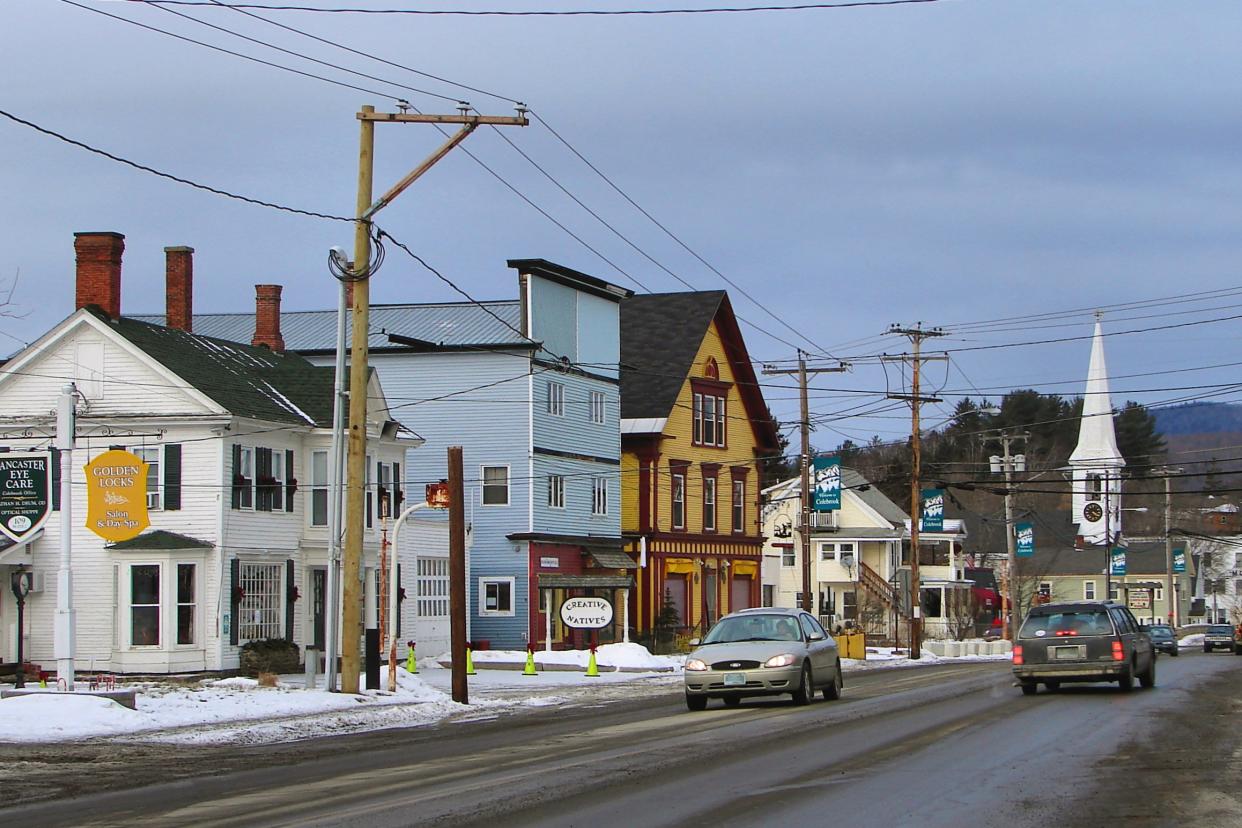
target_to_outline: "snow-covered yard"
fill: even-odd
[[[31,695],[0,700],[0,741],[47,742],[108,738],[188,743],[253,743],[289,741],[317,736],[422,725],[448,720],[475,720],[522,708],[588,704],[669,692],[680,685],[683,656],[654,656],[638,644],[602,645],[597,651],[598,678],[585,675],[588,651],[536,652],[537,676],[524,675],[516,667],[525,663],[525,651],[486,651],[473,654],[477,674],[469,678],[470,705],[461,705],[450,700],[451,672],[433,659],[420,660],[417,675],[399,667],[397,692],[365,691],[356,696],[307,688],[301,675],[282,676],[277,687],[264,687],[251,678],[231,678],[187,683],[171,681],[130,682],[123,686],[138,690],[138,710],[130,710],[112,701],[80,693]],[[1009,656],[938,657],[926,650],[918,662],[887,649],[868,648],[868,660],[845,660],[845,672],[969,661],[1005,661]],[[387,687],[387,668],[383,668],[380,687]]]

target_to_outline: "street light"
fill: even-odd
[[[31,589],[31,581],[32,573],[26,570],[23,566],[19,566],[11,575],[11,589],[16,599],[17,611],[17,663],[15,675],[15,688],[20,689],[25,687],[24,662],[24,609],[26,598]]]

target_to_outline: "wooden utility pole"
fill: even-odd
[[[450,446],[448,450],[449,507],[450,631],[452,700],[459,703],[468,704],[468,692],[466,672],[466,588],[463,459],[462,446]]]
[[[342,559],[342,593],[341,690],[357,693],[360,668],[360,643],[363,542],[364,521],[368,363],[370,250],[372,217],[412,184],[480,125],[526,126],[529,122],[521,105],[517,117],[468,115],[469,108],[462,106],[459,115],[429,115],[402,113],[377,113],[373,106],[365,105],[357,114],[361,129],[354,254],[352,335],[351,339],[348,450],[346,474],[345,542]],[[457,124],[463,127],[446,140],[437,150],[373,203],[374,127],[376,122]]]
[[[912,451],[911,498],[910,518],[911,522],[910,543],[911,558],[909,637],[909,658],[917,660],[921,657],[921,645],[922,641],[919,569],[919,525],[921,514],[920,474],[921,470],[920,407],[923,402],[940,402],[940,398],[920,396],[920,369],[922,362],[930,360],[946,360],[948,355],[920,356],[921,344],[924,338],[944,336],[944,332],[941,328],[923,329],[920,324],[912,328],[891,327],[887,333],[908,336],[912,343],[913,351],[911,357],[903,356],[887,359],[910,360],[912,367],[911,394],[888,394],[888,398],[909,400],[912,410]]]
[[[814,612],[812,591],[810,533],[811,496],[810,491],[810,427],[805,352],[798,349],[798,369],[779,369],[771,365],[764,365],[763,370],[764,375],[787,374],[797,374],[800,392],[800,423],[801,441],[800,464],[801,507],[800,536],[802,572],[802,609],[807,612]],[[836,367],[809,369],[809,373],[840,373],[848,370],[849,366],[843,362]]]
[[[1167,590],[1169,611],[1168,618],[1170,624],[1175,630],[1180,622],[1180,603],[1178,593],[1175,589],[1176,581],[1173,569],[1172,514],[1172,491],[1170,475],[1182,472],[1181,468],[1175,469],[1164,467],[1158,472],[1164,479],[1165,498],[1164,521],[1164,532],[1165,538]],[[1153,595],[1153,610],[1154,608],[1154,593]]]

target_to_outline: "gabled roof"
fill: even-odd
[[[683,385],[690,376],[695,358],[712,322],[716,323],[726,350],[738,390],[746,406],[759,446],[774,448],[777,443],[777,430],[765,403],[726,292],[721,290],[633,295],[620,303],[621,355],[621,419],[627,420],[668,418]]]
[[[1037,544],[1034,554],[1029,557],[1018,558],[1019,571],[1023,573],[1051,576],[1097,576],[1104,579],[1105,549],[1101,546],[1089,546],[1083,549],[1061,546],[1040,547],[1037,528]],[[1126,549],[1126,570],[1129,577],[1141,575],[1165,577],[1167,573],[1166,549],[1163,542],[1133,542]],[[1114,576],[1114,580],[1124,580],[1124,576]]]
[[[370,349],[393,347],[387,335],[394,334],[444,347],[529,347],[531,343],[518,334],[521,329],[521,309],[518,300],[473,303],[377,304],[370,306]],[[336,346],[337,310],[307,311],[281,311],[281,331],[287,350],[301,352],[334,351]],[[193,325],[196,334],[234,342],[251,342],[255,328],[254,312],[236,313],[194,314]],[[164,325],[165,315],[133,315],[134,320]]]
[[[235,416],[267,421],[326,427],[331,425],[334,387],[334,369],[325,367],[316,367],[300,356],[190,333],[126,317],[113,320],[100,311],[87,307],[86,312],[92,313],[118,335]]]
[[[908,524],[909,516],[878,488],[872,484],[859,472],[854,469],[842,466],[842,491],[860,500],[895,528]],[[794,477],[773,485],[764,491],[772,494],[775,500],[790,497],[797,497],[800,492],[800,478]]]
[[[137,550],[175,550],[208,549],[213,547],[212,543],[192,537],[164,530],[154,530],[139,535],[131,539],[108,544],[107,549],[114,551]]]

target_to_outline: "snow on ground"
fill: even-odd
[[[1201,633],[1187,635],[1179,640],[1179,647],[1188,647],[1193,648],[1203,646],[1204,634]]]
[[[188,683],[176,680],[123,682],[117,686],[138,691],[138,710],[131,710],[107,699],[81,694],[40,694],[0,700],[0,742],[52,742],[98,738],[202,744],[217,743],[271,743],[328,735],[494,717],[517,709],[567,705],[591,705],[666,693],[680,685],[684,656],[657,656],[636,644],[611,644],[597,648],[598,677],[585,676],[589,651],[535,652],[536,676],[523,675],[521,669],[487,669],[488,664],[525,664],[525,651],[482,651],[473,655],[477,674],[468,678],[471,705],[461,705],[450,700],[451,672],[432,659],[420,660],[417,675],[398,668],[398,691],[363,691],[357,696],[307,689],[302,675],[281,676],[276,687],[263,687],[254,679],[237,677]],[[926,650],[917,662],[890,648],[868,648],[868,660],[844,660],[845,672],[969,661],[1005,661],[1009,656],[938,657]],[[383,667],[380,687],[387,687],[387,667]]]

